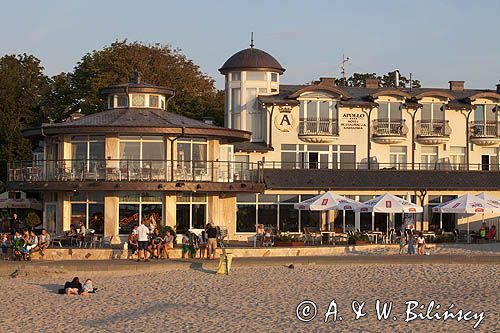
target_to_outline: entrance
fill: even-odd
[[[309,169],[327,169],[328,167],[328,158],[329,154],[326,152],[309,152],[308,155]]]

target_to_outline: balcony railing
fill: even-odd
[[[307,135],[330,136],[336,136],[339,134],[338,125],[338,119],[322,119],[320,120],[300,119],[299,124],[299,135]]]
[[[411,163],[381,163],[374,161],[369,164],[367,162],[347,163],[342,162],[338,163],[326,162],[293,162],[271,161],[266,161],[261,165],[265,169],[321,169],[344,170],[399,170],[407,171],[410,170],[429,170],[452,171],[500,171],[500,164],[491,164],[471,163],[468,168],[466,163],[451,163],[447,161],[442,161],[434,163],[413,163],[413,167]]]
[[[472,137],[477,138],[496,138],[500,137],[499,129],[500,123],[496,121],[470,121],[470,132]]]
[[[372,123],[372,135],[379,137],[390,136],[394,136],[405,137],[408,131],[408,129],[406,125],[405,120],[401,119],[375,119]]]
[[[17,161],[9,163],[8,174],[8,181],[134,181],[175,182],[179,181],[192,182],[215,182],[219,183],[236,182],[244,182],[263,183],[261,163],[223,161],[184,161],[146,160],[116,160],[112,159],[102,160],[67,160],[25,161]]]
[[[449,137],[451,133],[451,128],[449,125],[449,121],[437,120],[422,120],[416,122],[415,126],[416,136],[423,137]]]

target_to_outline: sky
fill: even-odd
[[[406,77],[410,73],[426,87],[448,87],[448,80],[464,80],[467,88],[494,88],[500,78],[500,26],[498,16],[500,12],[500,0],[448,0],[395,0],[359,1],[353,0],[263,1],[259,0],[245,1],[188,1],[149,1],[109,0],[35,1],[4,1],[0,15],[0,55],[26,53],[40,58],[48,76],[72,70],[85,53],[100,49],[116,40],[124,40],[168,44],[183,51],[185,55],[199,65],[202,71],[215,79],[217,88],[223,88],[223,77],[217,70],[235,52],[248,47],[251,31],[255,36],[255,47],[266,51],[275,57],[287,70],[281,78],[281,83],[302,84],[323,77],[339,77],[343,53],[351,59],[346,64],[347,75],[357,72],[374,72],[381,74],[397,69]]]

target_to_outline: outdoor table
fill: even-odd
[[[375,244],[378,244],[378,237],[383,235],[383,232],[377,231],[371,231],[366,233],[370,238],[370,236],[375,240]]]

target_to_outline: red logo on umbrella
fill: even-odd
[[[416,209],[414,208],[409,208],[409,211],[412,212],[416,212]]]
[[[386,208],[391,208],[392,204],[391,201],[386,201]]]
[[[475,212],[484,212],[484,209],[482,208],[477,208],[476,207]]]
[[[322,200],[322,205],[327,205],[329,200],[325,198],[325,199]]]

